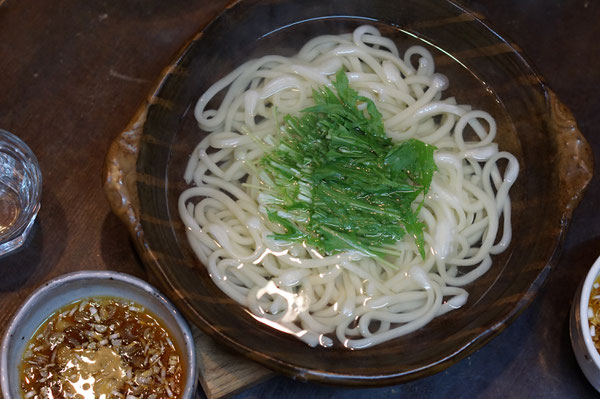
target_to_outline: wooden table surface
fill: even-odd
[[[43,205],[28,243],[21,251],[0,259],[0,335],[22,301],[40,284],[63,273],[84,269],[113,269],[146,278],[146,273],[129,240],[127,232],[110,210],[102,189],[101,173],[106,152],[113,139],[125,126],[162,71],[184,42],[226,6],[226,0],[197,1],[181,0],[114,0],[92,1],[64,0],[0,0],[0,127],[23,138],[37,155],[43,172]],[[404,385],[366,390],[352,390],[301,383],[279,376],[239,394],[237,398],[330,398],[445,397],[468,398],[521,397],[570,398],[594,397],[595,392],[579,370],[571,349],[568,330],[569,309],[576,287],[600,252],[600,214],[597,210],[600,182],[597,171],[586,196],[575,213],[559,262],[539,296],[517,321],[482,349],[439,374]],[[462,0],[466,6],[483,15],[502,34],[511,38],[521,47],[561,100],[571,109],[597,158],[600,148],[600,2],[592,0],[514,0],[502,1]]]

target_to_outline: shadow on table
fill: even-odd
[[[138,256],[133,245],[126,227],[121,222],[118,217],[111,212],[108,212],[105,217],[102,226],[101,234],[100,251],[103,263],[113,270],[134,275],[147,280],[146,272],[141,260]]]
[[[36,285],[44,280],[47,274],[59,260],[66,246],[66,239],[68,235],[68,229],[64,212],[53,192],[44,190],[41,209],[26,241],[21,248],[0,258],[0,292],[16,291],[29,284]],[[54,239],[47,239],[53,235]]]

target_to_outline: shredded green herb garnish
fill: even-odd
[[[352,89],[344,72],[339,70],[334,85],[337,95],[328,87],[312,91],[316,105],[303,110],[301,117],[286,115],[283,119],[285,128],[274,149],[259,160],[264,172],[261,177],[266,186],[259,199],[266,207],[269,220],[278,223],[285,229],[285,233],[273,234],[274,239],[290,242],[305,242],[328,254],[349,250],[355,250],[369,256],[385,257],[384,246],[394,244],[407,233],[413,236],[423,258],[425,256],[423,226],[417,215],[423,202],[413,205],[419,195],[428,191],[436,167],[432,157],[435,147],[414,139],[395,144],[386,136],[381,115],[372,100],[361,96]]]

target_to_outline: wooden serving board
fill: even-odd
[[[200,330],[196,326],[192,325],[192,332],[195,340],[198,366],[199,372],[199,381],[206,395],[210,399],[223,398],[247,388],[257,383],[265,380],[273,376],[273,372],[241,356],[220,349],[214,341]]]
[[[143,235],[139,215],[139,204],[136,183],[136,163],[140,145],[140,140],[146,118],[148,106],[153,103],[155,96],[151,95],[148,100],[144,102],[128,125],[114,140],[109,149],[106,160],[104,174],[104,189],[112,210],[128,228],[134,243],[139,253]],[[196,345],[197,358],[199,373],[199,381],[208,399],[216,399],[226,397],[273,376],[273,372],[239,355],[228,352],[220,347],[197,327],[192,325],[192,330]],[[150,282],[160,285],[156,282],[150,274]]]

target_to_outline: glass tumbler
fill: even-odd
[[[26,144],[16,136],[0,128],[0,257],[20,247],[25,241],[32,227],[40,207],[42,183],[42,177],[37,158]]]

